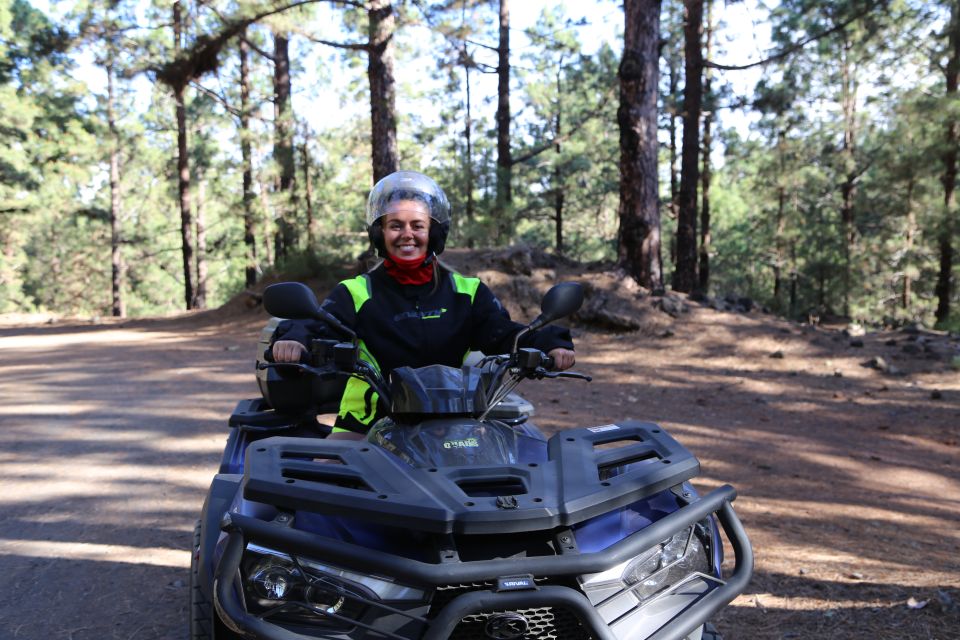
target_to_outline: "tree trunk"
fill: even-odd
[[[711,222],[710,191],[712,175],[710,155],[712,142],[711,135],[712,116],[708,113],[704,120],[702,165],[701,182],[700,235],[698,269],[698,289],[706,295],[709,288],[710,270],[709,257],[711,245]]]
[[[464,49],[465,59],[464,67],[465,75],[465,103],[466,113],[464,131],[466,149],[465,166],[466,215],[467,221],[472,221],[475,213],[475,205],[473,196],[474,184],[474,177],[472,156],[473,152],[472,143],[472,119],[471,86],[469,57]],[[472,246],[472,238],[468,244]]]
[[[557,142],[555,148],[557,159],[553,174],[555,225],[555,250],[558,255],[564,255],[563,230],[563,213],[565,198],[565,188],[564,177],[561,165],[561,154],[562,150],[560,141],[562,133],[562,56],[556,75],[557,100],[554,137]]]
[[[197,180],[198,186],[195,225],[196,229],[196,269],[197,275],[196,308],[202,309],[206,307],[208,272],[206,255],[205,204],[206,186],[202,167],[197,169]]]
[[[393,72],[393,37],[395,30],[395,17],[391,0],[371,0],[368,11],[369,25],[368,78],[370,89],[372,163],[374,182],[398,170],[398,155],[396,133],[396,115],[395,84]]]
[[[680,207],[679,201],[680,195],[680,172],[677,166],[680,155],[677,151],[677,108],[676,101],[677,89],[680,85],[677,68],[671,57],[669,65],[670,77],[670,96],[674,103],[670,110],[670,124],[669,128],[670,140],[670,215],[676,217],[677,211]],[[670,259],[676,259],[672,255]]]
[[[240,119],[240,141],[242,161],[242,182],[245,255],[246,253],[245,278],[246,287],[250,288],[257,282],[256,221],[253,206],[254,200],[250,120],[250,85],[248,61],[249,46],[246,40],[246,31],[244,31],[239,41],[240,61],[240,96],[241,100]]]
[[[856,80],[851,60],[852,44],[845,39],[842,51],[842,107],[844,123],[843,166],[845,177],[841,187],[841,219],[844,236],[843,299],[843,312],[846,317],[850,315],[850,297],[852,285],[852,263],[856,240],[855,213],[856,180],[857,176],[855,152],[856,148]]]
[[[111,251],[111,273],[112,317],[125,317],[125,307],[122,295],[123,271],[123,264],[121,250],[121,214],[120,171],[120,142],[116,124],[115,105],[115,70],[113,60],[115,51],[113,42],[109,42],[109,56],[106,66],[108,91],[107,102],[107,115],[111,141],[110,164],[110,199]]]
[[[712,88],[712,71],[708,68],[704,74],[704,86],[703,91],[705,98],[708,102],[708,108],[704,113],[701,185],[701,192],[699,266],[699,290],[705,294],[709,291],[710,268],[709,259],[711,244],[711,225],[710,192],[712,174],[711,163],[713,110],[709,104],[713,99],[711,94]],[[713,0],[707,0],[707,11],[705,48],[707,60],[711,58],[713,29],[712,18]]]
[[[790,247],[791,268],[790,277],[789,308],[790,315],[795,317],[797,312],[798,296],[798,289],[799,279],[796,267],[797,262],[796,247],[796,243],[791,240]]]
[[[912,292],[911,293],[912,282],[910,271],[913,260],[913,254],[914,236],[916,228],[916,219],[915,215],[913,197],[915,189],[915,178],[911,172],[907,188],[907,212],[906,227],[904,231],[904,251],[903,274],[903,284],[901,300],[901,308],[907,311],[910,307]]]
[[[304,175],[305,200],[307,220],[307,243],[308,251],[312,254],[316,251],[315,240],[315,219],[313,205],[313,195],[311,171],[308,143],[304,141],[301,147],[301,152]]]
[[[194,267],[193,223],[190,200],[190,175],[184,94],[185,86],[179,83],[174,89],[176,112],[178,154],[177,162],[178,174],[178,191],[181,222],[182,258],[183,265],[185,306],[188,310],[196,308],[196,293]],[[181,36],[182,22],[180,1],[176,0],[173,4],[174,49],[177,56],[181,48]]]
[[[264,182],[262,175],[258,175],[258,181],[263,218],[262,231],[262,240],[265,255],[264,257],[267,267],[275,265],[275,257],[273,253],[272,230],[271,220],[269,215],[270,207],[267,192],[267,188]]]
[[[778,134],[778,144],[777,149],[779,165],[777,194],[778,198],[775,225],[774,249],[775,253],[774,260],[774,299],[778,309],[782,310],[782,288],[783,266],[785,261],[784,250],[784,238],[787,194],[785,184],[786,174],[785,133],[782,129]]]
[[[290,105],[291,87],[289,52],[289,39],[283,33],[274,33],[274,155],[279,171],[277,187],[277,237],[275,242],[277,259],[283,258],[296,247],[295,204],[295,176],[292,117]]]
[[[618,249],[619,264],[639,283],[655,292],[662,292],[663,288],[660,248],[660,219],[658,195],[658,177],[657,104],[659,73],[658,63],[660,0],[624,0],[625,25],[623,57],[619,67],[620,101],[617,114],[620,136],[620,187]]]
[[[957,171],[959,128],[957,120],[951,117],[947,124],[945,151],[943,155],[944,170],[942,178],[944,189],[944,210],[938,240],[940,254],[938,278],[935,290],[938,302],[935,315],[937,323],[945,323],[949,319],[952,288],[953,250],[952,242],[953,230],[953,220],[956,215],[956,198],[955,194]],[[952,5],[949,32],[949,57],[945,72],[946,94],[949,103],[955,102],[960,76],[960,8],[955,1]]]
[[[670,216],[675,218],[678,212],[679,182],[679,173],[677,164],[679,159],[677,144],[677,136],[678,102],[676,98],[679,85],[679,71],[677,67],[675,58],[672,54],[668,56],[668,74],[669,98],[672,104],[669,109],[669,143],[670,201],[669,206]],[[675,254],[671,253],[671,261],[675,261]]]
[[[499,35],[497,76],[498,74],[498,105],[496,113],[497,137],[497,159],[496,182],[495,213],[497,229],[497,238],[499,242],[508,242],[512,234],[512,162],[510,132],[511,118],[509,99],[510,95],[509,28],[509,0],[500,0],[499,9]]]
[[[685,79],[683,113],[683,130],[681,156],[681,173],[679,197],[679,211],[677,223],[677,258],[673,281],[673,290],[692,293],[698,285],[697,274],[697,198],[699,176],[700,133],[699,129],[702,98],[703,53],[701,46],[703,0],[685,0],[684,38],[685,42]]]

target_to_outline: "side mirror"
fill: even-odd
[[[274,316],[290,319],[306,319],[322,317],[320,313],[319,302],[311,289],[302,283],[296,282],[285,282],[271,285],[264,290],[262,301],[266,311]]]
[[[584,298],[583,287],[577,282],[564,282],[556,285],[549,290],[541,302],[541,315],[532,323],[538,327],[563,317],[571,315],[580,309]]]
[[[322,308],[312,290],[304,284],[297,282],[285,282],[268,286],[264,291],[262,300],[265,310],[272,315],[282,318],[298,320],[313,319],[322,320],[342,335],[351,340],[356,340],[356,333],[341,323],[338,319]]]
[[[541,305],[541,314],[526,327],[517,333],[514,341],[513,352],[517,351],[520,337],[529,332],[536,330],[553,321],[573,314],[580,308],[583,302],[584,295],[582,286],[575,282],[563,282],[556,285],[549,290],[542,300]]]

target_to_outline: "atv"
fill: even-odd
[[[306,363],[272,363],[267,356],[276,318],[264,329],[260,343],[267,355],[257,357],[257,375],[262,397],[241,401],[232,415],[226,449],[196,525],[191,574],[191,639],[357,640],[686,639],[720,638],[708,619],[744,590],[752,574],[753,551],[731,504],[737,493],[727,485],[701,497],[688,482],[699,473],[699,461],[658,425],[633,419],[564,430],[547,439],[532,422],[533,407],[513,391],[523,379],[590,378],[580,373],[551,371],[551,359],[536,349],[515,348],[510,354],[486,356],[460,367],[396,368],[386,380],[360,356],[357,336],[322,309],[310,289],[296,282],[267,287],[263,298],[266,311],[279,318],[323,319],[342,340],[314,340]],[[363,440],[330,439],[316,415],[336,411],[345,381],[353,375],[371,384],[384,415]],[[576,283],[560,283],[544,296],[541,315],[522,331],[531,331],[578,310],[583,292]],[[722,530],[735,556],[734,567],[724,576]]]

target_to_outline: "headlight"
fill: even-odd
[[[632,587],[635,594],[643,600],[656,593],[666,586],[674,584],[692,573],[709,573],[710,567],[704,546],[692,527],[673,536],[629,563],[621,574],[621,581],[626,585]]]
[[[255,596],[258,606],[266,608],[289,602],[300,602],[329,614],[339,612],[345,601],[344,594],[350,593],[346,585],[331,583],[327,577],[305,576],[292,560],[274,556],[266,556],[252,566],[248,583],[252,588],[247,591]]]
[[[269,557],[262,560],[254,566],[250,580],[254,586],[254,590],[263,598],[270,600],[283,600],[290,594],[291,587],[298,582],[299,571],[292,567],[292,563]]]
[[[367,604],[385,600],[403,600],[424,601],[424,591],[397,584],[387,579],[354,573],[307,559],[288,555],[271,549],[252,544],[247,546],[242,565],[242,572],[245,600],[249,613],[273,620],[316,625],[337,626],[349,625],[349,621],[358,619]]]
[[[707,536],[709,530],[702,525],[695,525],[679,532],[631,560],[599,573],[585,575],[578,577],[581,587],[592,603],[599,608],[605,619],[619,617],[658,593],[683,581],[693,574],[711,574],[711,566],[706,547],[700,536]]]

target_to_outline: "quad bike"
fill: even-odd
[[[596,640],[720,638],[708,619],[745,589],[753,570],[752,548],[731,505],[736,491],[728,485],[700,497],[688,482],[700,471],[697,459],[656,424],[631,420],[565,430],[546,439],[528,419],[534,408],[512,391],[522,379],[587,378],[580,373],[551,371],[551,359],[535,349],[518,349],[457,368],[438,366],[395,369],[386,381],[359,356],[357,336],[322,309],[310,289],[298,283],[281,283],[265,290],[264,307],[275,317],[325,320],[344,341],[315,340],[307,363],[272,363],[258,357],[257,374],[263,397],[240,402],[230,421],[231,430],[221,466],[211,485],[195,532],[191,591],[191,640],[234,638],[268,639],[519,640],[523,639]],[[364,440],[326,439],[316,414],[335,412],[346,378],[359,376],[374,388],[384,415]],[[579,285],[562,282],[545,295],[541,314],[524,332],[575,312],[583,300]],[[736,557],[731,572],[722,575],[722,529]],[[260,346],[269,346],[272,324],[264,330]]]

